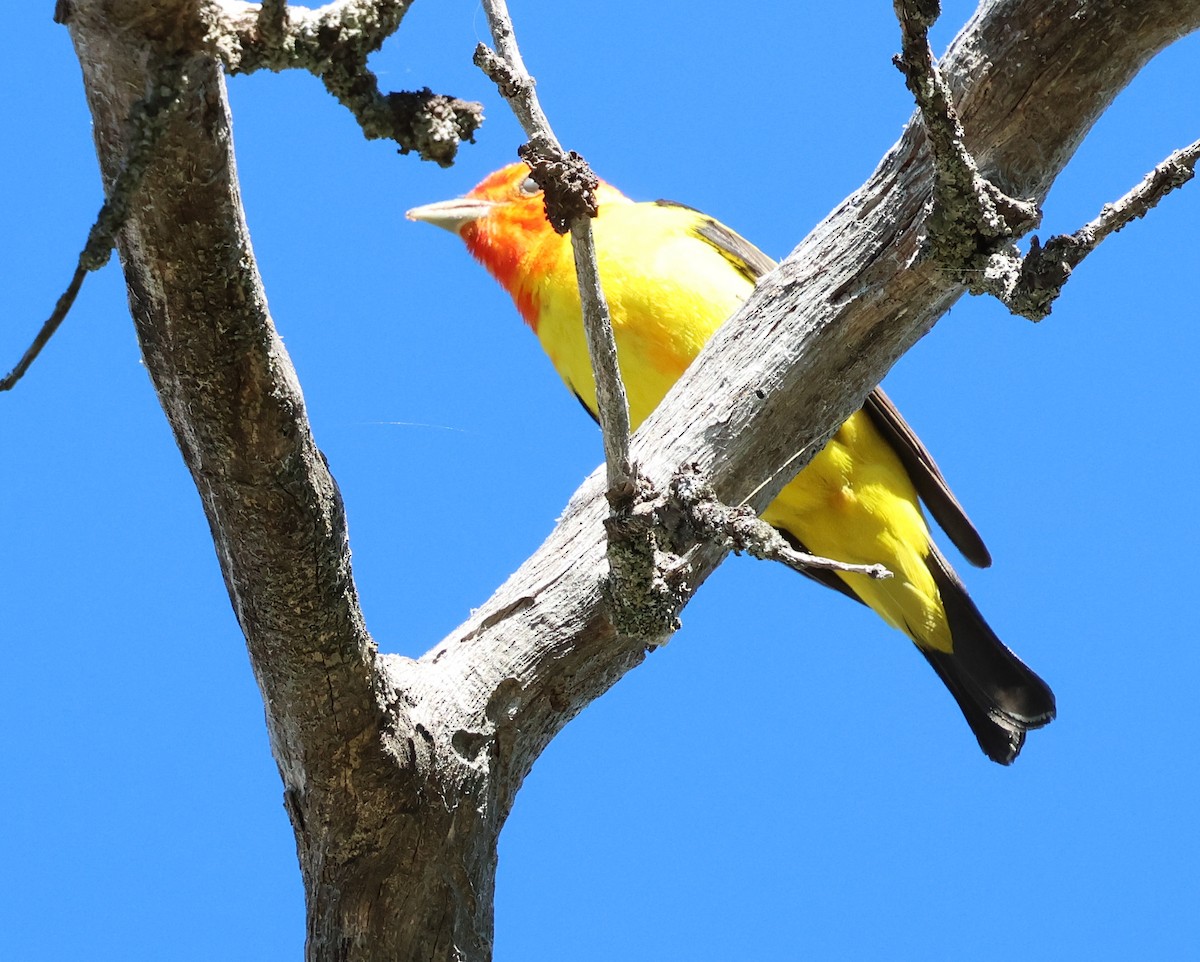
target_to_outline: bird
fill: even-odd
[[[795,548],[853,564],[884,564],[894,576],[880,581],[858,573],[815,571],[809,576],[874,610],[885,622],[909,637],[951,693],[985,755],[998,764],[1011,765],[1023,747],[1026,732],[1048,724],[1056,714],[1051,688],[998,638],[933,540],[920,501],[967,560],[984,568],[992,563],[988,550],[930,454],[882,389],[877,387],[761,515]],[[599,181],[592,225],[602,288],[607,300],[633,429],[649,415],[719,326],[732,315],[775,261],[724,224],[690,207],[670,201],[635,202],[604,181]],[[469,252],[508,292],[568,389],[596,419],[595,384],[586,343],[570,238],[555,232],[547,221],[542,191],[527,165],[519,161],[490,174],[465,196],[407,210],[408,219],[435,225],[459,236]]]

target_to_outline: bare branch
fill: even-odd
[[[1104,240],[1136,219],[1143,217],[1169,193],[1193,179],[1200,154],[1200,139],[1174,152],[1145,176],[1142,182],[1114,203],[1105,206],[1097,217],[1072,234],[1054,235],[1042,246],[1036,236],[1032,238],[1030,250],[1021,261],[1017,281],[1005,297],[1005,303],[1013,313],[1037,321],[1049,315],[1053,303],[1061,293],[1074,268]]]
[[[216,7],[213,42],[231,73],[304,66],[322,79],[329,91],[354,113],[368,138],[393,138],[403,153],[417,150],[421,157],[449,166],[461,141],[470,141],[482,120],[482,106],[435,94],[428,90],[382,94],[365,61],[399,26],[411,2],[343,0],[315,11],[287,6],[286,0],[266,0],[260,5],[243,4],[239,16],[230,15],[226,7]],[[130,153],[91,229],[70,284],[20,360],[0,382],[0,391],[9,390],[20,381],[65,319],[87,274],[106,265],[131,203],[173,107],[179,103],[179,89],[183,80],[182,63],[165,62],[160,79],[130,113]],[[65,23],[69,14],[63,6],[58,18]]]
[[[497,836],[522,780],[543,748],[572,717],[645,657],[646,640],[615,629],[605,594],[604,484],[597,474],[581,489],[544,546],[456,631],[420,660],[377,655],[358,608],[340,498],[307,425],[303,397],[268,312],[238,200],[224,82],[216,64],[197,54],[204,68],[144,185],[156,203],[135,205],[120,239],[130,301],[145,361],[205,507],[229,592],[263,693],[273,752],[280,766],[306,884],[309,959],[348,962],[458,958],[474,962],[489,958]],[[962,291],[921,249],[932,185],[925,134],[911,126],[865,186],[845,201],[748,299],[631,441],[645,475],[665,489],[679,464],[697,462],[721,500],[761,509],[787,480],[774,474],[798,449],[811,453]],[[1200,23],[1200,8],[1182,0],[1080,5],[1076,0],[989,0],[942,64],[985,172],[1001,171],[1015,193],[1040,199],[1097,116],[1153,53]],[[197,22],[210,0],[156,0],[155,4],[74,0],[70,26],[83,69],[105,181],[113,185],[129,152],[125,117],[150,78],[163,31]],[[690,551],[668,586],[686,601],[723,553],[703,543]],[[980,83],[979,62],[1010,64],[1004,83]]]
[[[10,390],[19,382],[66,317],[77,296],[88,271],[80,265],[76,269],[65,291],[59,298],[51,315],[44,323],[31,344],[14,367],[0,382],[0,391]]]
[[[919,107],[932,150],[935,174],[933,210],[929,219],[927,245],[932,256],[973,293],[994,292],[996,274],[1012,275],[1012,257],[1020,256],[1011,240],[1036,226],[1041,216],[1036,205],[1007,196],[981,174],[964,141],[964,134],[948,87],[936,64],[928,40],[928,31],[939,14],[938,0],[893,0],[902,35],[902,53],[894,59]]]
[[[174,110],[180,102],[181,91],[186,82],[183,61],[166,62],[146,96],[135,102],[127,119],[129,150],[92,227],[70,282],[29,347],[15,366],[0,382],[0,391],[10,390],[20,381],[67,316],[88,273],[100,269],[108,263],[118,234],[125,224],[131,205]]]
[[[974,294],[991,293],[1015,314],[1037,321],[1047,316],[1074,269],[1102,240],[1151,209],[1168,193],[1192,179],[1200,150],[1200,141],[1177,151],[1148,174],[1142,183],[1073,234],[1055,235],[1043,247],[1035,235],[1028,254],[1023,256],[1012,241],[1038,225],[1041,215],[1035,204],[1011,198],[981,174],[964,141],[965,136],[947,86],[933,58],[927,35],[939,12],[938,0],[893,0],[901,28],[903,53],[895,58],[918,105],[930,141],[936,175],[927,246],[932,258]]]
[[[495,82],[530,139],[529,147],[522,155],[545,194],[548,220],[560,234],[570,229],[588,347],[596,385],[598,417],[602,431],[610,501],[615,505],[628,505],[637,491],[636,468],[629,456],[630,426],[627,397],[620,373],[610,314],[603,294],[590,222],[597,209],[593,195],[597,180],[576,152],[564,153],[536,96],[534,80],[525,69],[505,0],[483,0],[498,53],[480,44],[475,51],[475,63]]]
[[[493,51],[481,43],[477,45],[473,62],[494,82],[533,144],[551,153],[562,154],[563,150],[536,95],[534,80],[526,69],[516,42],[511,19],[503,0],[485,0],[484,6],[497,50]]]
[[[423,159],[450,166],[462,141],[470,142],[482,121],[482,105],[437,94],[426,88],[419,91],[381,93],[376,76],[367,66],[367,60],[399,26],[412,0],[340,0],[315,10],[288,5],[284,0],[266,0],[261,5],[225,3],[214,8],[210,40],[231,75],[261,70],[305,69],[321,79],[327,90],[355,116],[367,139],[393,139],[404,154],[414,150]]]
[[[697,467],[693,464],[683,466],[673,479],[670,487],[672,499],[682,509],[700,537],[715,542],[724,542],[736,553],[747,553],[761,560],[777,561],[801,573],[806,573],[814,569],[859,574],[878,580],[891,578],[894,574],[881,564],[862,565],[822,557],[798,550],[788,543],[776,529],[758,517],[754,511],[745,506],[728,506],[719,501],[712,489],[702,478]]]

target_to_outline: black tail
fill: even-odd
[[[1055,716],[1055,697],[1045,682],[1001,642],[986,622],[945,560],[935,548],[929,556],[928,564],[941,596],[953,643],[953,652],[949,654],[918,646],[954,697],[984,752],[990,759],[1001,764],[1011,764],[1022,748],[1026,731],[1047,725]]]

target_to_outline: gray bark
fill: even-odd
[[[596,473],[577,493],[552,537],[462,626],[418,661],[378,654],[357,606],[340,495],[309,430],[299,384],[270,318],[240,204],[225,88],[201,0],[74,0],[64,11],[80,59],[105,183],[111,186],[129,149],[125,118],[170,61],[186,64],[183,98],[119,242],[133,316],[147,368],[202,499],[233,606],[246,637],[295,834],[308,902],[308,958],[315,960],[487,959],[490,955],[497,837],[520,783],[543,748],[574,715],[643,659],[646,646],[666,639],[618,635],[606,609],[603,472]],[[763,507],[803,463],[792,452],[814,449],[963,291],[920,254],[932,184],[921,125],[913,122],[864,187],[843,202],[758,289],[736,320],[724,328],[634,439],[633,454],[644,474],[663,488],[679,464],[697,463],[725,501]],[[982,171],[1010,193],[1040,201],[1093,122],[1150,57],[1200,24],[1195,0],[996,0],[984,3],[942,63]],[[721,551],[704,547],[687,556],[692,591],[720,561]]]

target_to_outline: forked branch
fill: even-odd
[[[1113,204],[1105,205],[1099,216],[1073,233],[1054,235],[1043,246],[1034,235],[1028,254],[1022,256],[1013,241],[1038,225],[1042,214],[1033,203],[1008,196],[980,172],[969,150],[947,85],[936,64],[928,40],[928,31],[939,15],[938,0],[895,0],[894,5],[902,35],[902,53],[895,58],[921,113],[934,159],[935,177],[933,209],[930,215],[927,248],[933,259],[975,294],[992,294],[1014,314],[1036,321],[1045,318],[1077,265],[1106,238],[1156,206],[1165,196],[1193,178],[1200,153],[1200,140],[1173,153],[1146,176],[1142,182]]]

